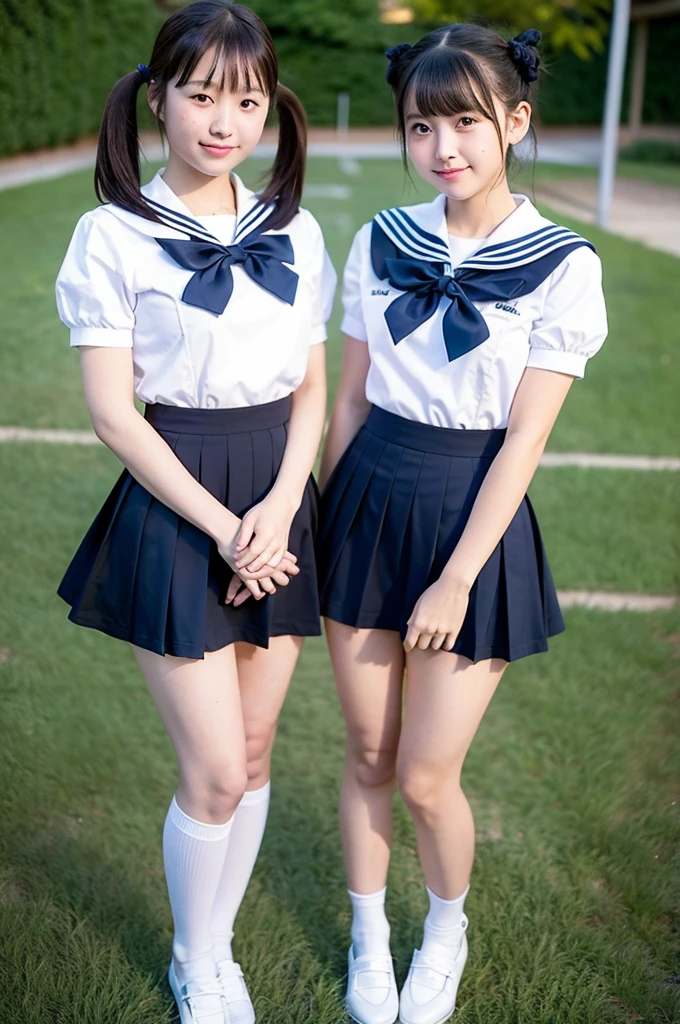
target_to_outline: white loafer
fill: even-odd
[[[467,920],[464,916],[461,946],[455,961],[450,963],[415,949],[408,975],[400,996],[399,1024],[444,1024],[454,1011],[458,989],[468,953],[467,939],[464,930],[467,926]]]
[[[255,1024],[255,1014],[253,1006],[240,965],[232,960],[221,960],[217,964],[218,979],[222,994],[227,1004],[227,1019],[230,1024]]]
[[[204,982],[190,981],[180,987],[173,964],[171,963],[168,974],[168,980],[179,1010],[179,1017],[181,1024],[231,1024],[225,1000],[217,980],[209,984]]]
[[[355,958],[352,945],[348,954],[348,980],[345,1004],[348,1013],[356,1024],[395,1024],[399,1008],[398,993],[391,955],[363,955]]]

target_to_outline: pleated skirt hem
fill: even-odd
[[[451,653],[462,655],[473,663],[491,659],[499,659],[510,662],[535,654],[548,652],[549,648],[548,639],[565,631],[565,625],[561,615],[547,623],[544,637],[540,637],[531,642],[515,646],[498,645],[471,647],[456,643]],[[325,602],[322,607],[322,617],[358,629],[376,629],[399,633],[403,640],[406,635],[406,629],[393,621],[386,620],[376,613],[363,613],[356,615],[351,615],[340,605]]]
[[[366,422],[343,454],[321,497],[321,520],[317,549],[321,615],[357,629],[386,629],[406,636],[407,623],[421,594],[439,578],[464,530],[481,485],[506,436],[503,430],[471,431],[442,428],[410,421],[373,406]],[[565,629],[534,510],[526,497],[471,588],[466,615],[453,651],[474,662],[496,658],[511,661],[548,650],[548,639]]]
[[[317,636],[321,632],[314,544],[318,515],[316,483],[310,476],[290,530],[289,549],[297,556],[300,572],[284,587],[258,601],[250,598],[237,608],[223,603],[232,573],[211,538],[151,495],[125,469],[89,529],[58,588],[58,595],[71,606],[70,621],[159,654],[195,659],[239,641],[266,649],[272,636]],[[147,406],[146,417],[184,466],[222,504],[239,517],[265,497],[276,480],[286,446],[291,400],[242,409],[202,410],[160,406]]]

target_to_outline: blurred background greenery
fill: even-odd
[[[544,76],[539,103],[540,121],[548,125],[597,123],[601,120],[606,76],[610,0],[541,0],[409,0],[346,0],[341,4],[318,0],[251,0],[250,6],[261,15],[274,34],[280,59],[282,81],[300,95],[312,125],[334,125],[338,92],[350,93],[352,126],[390,124],[392,119],[391,98],[383,84],[385,48],[399,41],[414,41],[426,30],[454,20],[482,19],[510,35],[528,27],[538,27],[544,34],[543,56],[548,73]],[[148,62],[155,33],[170,11],[184,4],[175,0],[1,0],[0,19],[0,155],[70,142],[98,130],[102,107],[113,82],[141,62]],[[642,120],[650,125],[680,123],[680,78],[677,74],[677,54],[680,49],[680,20],[676,15],[649,22],[649,53]],[[624,117],[629,99],[626,91],[623,105]]]

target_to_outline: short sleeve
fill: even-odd
[[[121,257],[108,231],[102,224],[98,211],[92,211],[81,218],[77,225],[57,278],[56,297],[60,319],[71,331],[71,346],[93,346],[123,348],[132,348],[135,319],[133,306],[134,298],[124,280],[118,264]]]
[[[334,267],[326,250],[322,231],[319,224],[310,212],[305,210],[310,233],[310,246],[312,293],[312,326],[310,340],[310,346],[325,342],[327,338],[326,322],[331,318],[337,281],[337,277]]]
[[[344,268],[342,299],[344,314],[340,330],[345,334],[358,340],[366,342],[368,338],[363,312],[362,297],[362,275],[363,253],[365,246],[366,225],[355,236]]]
[[[587,361],[600,349],[607,335],[607,317],[602,285],[601,263],[597,255],[586,246],[571,252],[551,275],[542,317],[534,323],[530,339],[530,352],[527,366],[554,371],[580,378],[584,376]]]

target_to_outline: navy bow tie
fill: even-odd
[[[289,235],[263,235],[254,233],[238,243],[225,246],[218,243],[194,238],[187,240],[160,238],[155,239],[175,262],[187,269],[195,271],[184,289],[182,300],[186,303],[217,314],[223,313],[233,293],[232,266],[239,265],[254,282],[289,305],[294,304],[299,276],[283,263],[294,263],[294,251]]]
[[[371,247],[372,265],[377,277],[388,282],[402,293],[385,310],[385,319],[395,346],[434,315],[443,298],[449,300],[443,316],[442,329],[448,360],[452,361],[469,352],[487,340],[489,332],[485,319],[473,304],[495,301],[508,301],[533,292],[563,260],[568,253],[581,246],[591,244],[582,239],[572,241],[549,253],[521,266],[484,268],[462,267],[452,272],[443,262],[414,259],[403,255],[375,221],[372,226]]]

